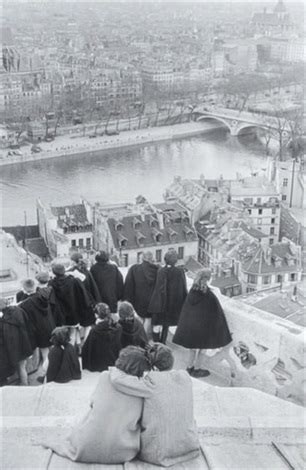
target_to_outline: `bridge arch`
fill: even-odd
[[[268,130],[268,127],[263,124],[264,125],[262,125],[255,123],[243,123],[235,129],[235,134],[232,134],[237,136],[244,133],[245,134],[248,132],[244,132],[248,129],[253,130],[260,129],[266,131]]]
[[[198,122],[205,120],[214,121],[216,121],[223,124],[229,131],[231,134],[232,130],[230,124],[227,120],[219,117],[208,115],[199,115],[196,120]]]

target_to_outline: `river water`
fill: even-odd
[[[202,173],[207,178],[217,178],[222,174],[225,179],[235,178],[237,173],[248,176],[252,171],[261,170],[267,166],[262,145],[251,136],[233,137],[220,129],[210,133],[195,137],[120,150],[107,150],[95,155],[85,156],[73,156],[35,162],[30,162],[0,168],[0,189],[2,196],[2,226],[24,224],[24,211],[26,211],[28,224],[36,224],[36,200],[39,196],[44,202],[61,205],[80,201],[80,195],[91,201],[98,201],[106,203],[132,201],[140,194],[146,197],[152,202],[160,202],[165,189],[172,181],[174,176],[179,175],[186,178],[198,178]]]

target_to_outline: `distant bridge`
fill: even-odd
[[[276,117],[256,114],[251,112],[235,110],[231,109],[218,107],[214,108],[210,108],[203,106],[197,106],[193,111],[196,121],[200,121],[208,119],[215,120],[224,124],[229,129],[231,136],[238,136],[243,131],[247,129],[256,128],[272,131],[276,131],[283,127],[283,139],[289,137],[289,127],[285,119],[277,119]]]

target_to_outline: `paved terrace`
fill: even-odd
[[[198,459],[171,467],[174,470],[252,470],[302,470],[306,465],[304,433],[305,416],[302,407],[258,391],[245,388],[231,388],[214,386],[193,378],[193,388],[196,420],[199,430],[201,453]],[[71,426],[88,408],[89,399],[98,379],[99,374],[84,371],[82,380],[62,385],[52,383],[35,387],[4,387],[0,392],[2,411],[0,450],[0,465],[1,469],[87,470],[156,470],[161,467],[135,461],[121,465],[100,465],[73,463],[38,445],[39,440],[48,435],[63,436]]]

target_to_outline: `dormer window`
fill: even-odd
[[[158,229],[154,227],[152,231],[152,235],[154,239],[157,243],[160,243],[162,240],[162,234]]]
[[[145,240],[146,237],[140,232],[136,232],[136,237],[137,243],[140,247],[141,246],[144,244]]]
[[[150,215],[149,222],[150,227],[152,227],[153,229],[153,227],[157,228],[159,226],[158,221],[155,217],[151,216]]]
[[[118,241],[120,248],[126,248],[127,246],[128,240],[123,234],[119,234],[118,239]]]
[[[171,241],[171,243],[176,236],[177,236],[177,232],[173,229],[170,227],[168,230],[169,237]]]
[[[133,220],[133,224],[132,222],[134,230],[139,230],[141,228],[142,222],[138,219],[135,217]]]
[[[123,227],[123,224],[119,221],[115,221],[115,230],[117,231],[121,231]]]

